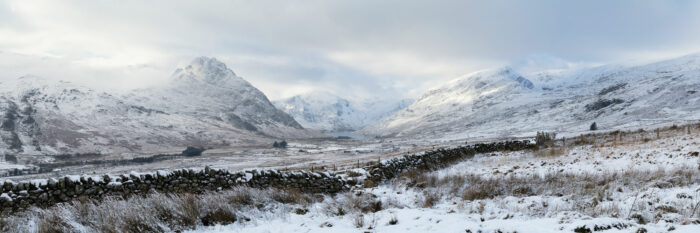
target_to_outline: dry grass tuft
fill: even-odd
[[[364,215],[362,214],[357,214],[359,215],[355,215],[353,219],[353,225],[357,228],[363,228],[365,224],[364,219]]]
[[[138,215],[127,215],[122,218],[123,223],[119,232],[138,233],[142,232],[147,233],[156,233],[165,232],[165,230],[156,225],[147,224],[147,221],[142,217]]]
[[[470,186],[463,192],[461,196],[462,200],[474,201],[475,200],[481,200],[494,198],[495,196],[499,195],[496,191],[489,188],[485,189],[482,189],[483,186],[478,186],[474,185],[476,186]]]
[[[348,171],[347,173],[348,177],[359,177],[363,175],[364,174],[354,171]]]
[[[689,166],[669,170],[659,169],[650,171],[646,170],[628,170],[623,172],[583,173],[551,172],[542,176],[497,176],[491,177],[474,174],[447,176],[440,177],[430,174],[404,176],[402,182],[408,187],[419,189],[425,193],[426,200],[439,199],[445,195],[453,197],[457,196],[467,201],[490,199],[501,196],[514,196],[518,197],[542,195],[560,195],[564,194],[596,197],[601,201],[609,193],[618,192],[622,187],[629,191],[643,189],[650,184],[654,184],[660,187],[681,187],[700,182],[700,170]],[[431,203],[424,203],[427,208]]]
[[[50,212],[42,216],[39,223],[38,228],[38,233],[57,233],[68,232],[70,228],[69,224],[60,217],[57,212]]]
[[[398,220],[396,215],[393,215],[391,219],[389,220],[388,224],[390,225],[394,225],[398,224],[399,221]]]
[[[349,193],[345,196],[348,201],[347,203],[344,203],[344,205],[352,210],[358,210],[362,213],[372,213],[377,212],[382,210],[384,206],[382,201],[377,199],[377,197],[372,194],[365,193],[361,193],[353,194]]]
[[[343,216],[347,213],[345,211],[342,207],[338,207],[336,212],[335,213],[336,216]]]
[[[439,200],[439,199],[438,195],[432,193],[426,192],[424,192],[423,208],[432,208]]]
[[[307,194],[302,193],[297,189],[289,189],[291,190],[276,192],[272,192],[271,195],[272,200],[273,200],[280,203],[287,204],[297,204],[306,205],[310,203],[312,203],[313,200],[311,196]]]
[[[568,154],[568,148],[566,147],[562,147],[557,146],[553,147],[547,148],[533,151],[534,156],[539,157],[556,157]]]
[[[364,189],[365,188],[372,188],[376,187],[375,181],[374,183],[373,181],[368,179],[369,180],[365,180],[362,185]]]
[[[252,206],[254,203],[253,198],[250,192],[246,189],[235,189],[233,193],[230,195],[228,195],[228,203],[235,206]]]
[[[222,208],[218,208],[214,210],[207,212],[201,219],[202,224],[205,226],[211,226],[219,224],[220,225],[225,225],[233,223],[237,221],[237,217],[232,211]]]
[[[185,194],[183,195],[178,195],[175,199],[179,207],[177,212],[177,216],[179,220],[181,225],[185,227],[192,227],[192,228],[196,226],[198,222],[200,214],[200,204],[198,198],[193,194]]]
[[[316,197],[302,193],[297,190],[271,189],[256,189],[245,187],[241,187],[226,191],[197,194],[168,194],[154,193],[143,196],[133,197],[127,200],[115,197],[106,197],[99,201],[79,199],[73,202],[60,204],[46,209],[34,208],[8,216],[0,216],[0,232],[106,232],[110,233],[133,232],[179,232],[194,229],[200,225],[210,226],[219,224],[224,225],[233,223],[240,220],[249,221],[251,219],[238,214],[238,211],[257,209],[264,209],[268,206],[283,205],[282,210],[292,207],[287,205],[306,205],[324,200],[322,196]],[[367,205],[368,211],[380,210],[382,204],[375,202]],[[345,210],[341,210],[339,214],[345,214]]]

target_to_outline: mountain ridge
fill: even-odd
[[[352,101],[324,91],[315,91],[279,100],[272,101],[278,108],[292,116],[305,127],[326,132],[348,132],[358,130],[381,119],[386,116],[405,107],[411,100],[407,99],[397,100],[354,100]]]
[[[360,131],[370,135],[433,139],[451,139],[524,136],[541,130],[556,131],[565,134],[575,134],[585,131],[593,121],[604,129],[610,129],[640,126],[665,122],[700,119],[700,97],[695,94],[700,88],[700,56],[695,54],[677,58],[646,64],[630,66],[607,65],[585,68],[571,72],[561,72],[545,73],[549,78],[536,77],[532,83],[535,88],[524,88],[522,83],[518,84],[514,74],[498,72],[509,68],[496,69],[471,74],[432,89],[424,94],[413,104],[378,123]],[[551,86],[547,82],[556,83]],[[521,76],[529,81],[527,76]]]
[[[126,93],[111,93],[107,91],[97,91],[90,88],[63,81],[53,81],[31,76],[22,76],[0,91],[0,123],[0,143],[1,153],[45,155],[64,153],[151,153],[176,149],[191,145],[214,147],[234,144],[267,142],[275,138],[298,138],[323,137],[318,133],[304,129],[290,116],[274,107],[263,93],[238,76],[224,64],[213,58],[198,57],[189,65],[174,72],[170,83],[157,87],[133,90]]]

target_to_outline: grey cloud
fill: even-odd
[[[440,1],[264,1],[92,1],[42,2],[12,1],[0,3],[0,51],[10,51],[0,55],[7,70],[0,72],[3,77],[19,73],[64,74],[91,81],[92,76],[116,76],[128,74],[138,78],[124,83],[136,86],[146,77],[159,75],[166,77],[178,66],[197,56],[213,56],[227,62],[230,67],[274,98],[295,93],[287,87],[303,89],[327,89],[348,95],[416,95],[424,88],[471,71],[520,60],[533,54],[543,54],[577,62],[605,62],[639,58],[640,54],[667,54],[680,55],[700,50],[700,2],[694,1]],[[50,56],[71,67],[69,71],[61,70],[62,65],[47,66],[24,64],[41,60],[43,56]],[[14,60],[7,54],[18,54],[37,58]],[[88,71],[81,75],[81,64]]]

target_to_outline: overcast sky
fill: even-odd
[[[168,79],[174,70],[198,56],[215,57],[274,99],[314,90],[325,90],[352,98],[374,96],[415,97],[427,88],[474,71],[522,61],[534,57],[557,57],[573,63],[603,63],[619,61],[669,58],[700,51],[700,1],[408,1],[362,0],[340,1],[266,1],[183,1],[175,0],[153,1],[109,0],[61,1],[9,0],[0,2],[0,79],[11,79],[27,74],[82,83],[127,89],[155,85]]]

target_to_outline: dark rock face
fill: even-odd
[[[230,113],[226,115],[227,117],[227,121],[237,128],[244,129],[250,131],[257,131],[258,129],[252,124],[242,119],[238,116],[232,113]]]
[[[20,152],[24,151],[22,147],[26,144],[33,146],[37,151],[41,151],[39,144],[38,138],[41,137],[42,133],[34,117],[36,110],[29,100],[37,91],[25,93],[18,102],[13,101],[4,97],[0,101],[0,112],[3,114],[0,117],[0,135],[4,143],[8,149]],[[20,139],[20,135],[24,136],[28,139],[24,142]]]
[[[534,88],[534,84],[529,80],[521,76],[520,76],[515,79],[515,81],[516,81],[525,87],[529,89],[533,89]]]
[[[587,112],[596,111],[612,105],[620,104],[625,102],[624,100],[620,99],[600,99],[595,102],[587,105],[586,104],[585,108]]]
[[[627,86],[627,83],[618,83],[620,84],[613,85],[609,87],[605,88],[600,91],[598,95],[601,96],[606,95],[606,94],[614,92],[618,90],[623,89]]]
[[[522,86],[528,89],[532,89],[534,88],[534,84],[528,79],[520,75],[509,67],[507,67],[499,72],[499,74],[503,76],[508,77],[520,84]]]

